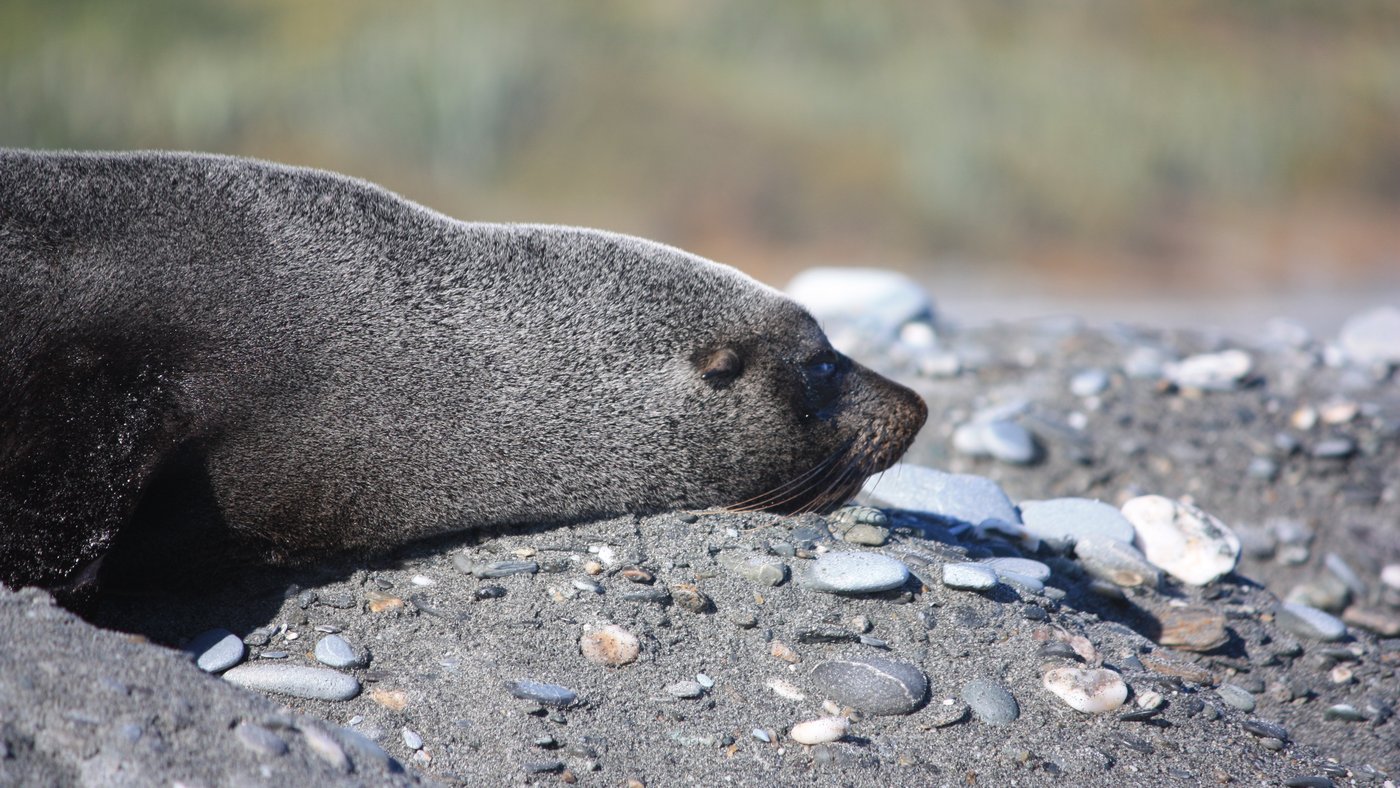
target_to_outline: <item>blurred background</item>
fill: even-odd
[[[803,267],[834,264],[899,268],[927,285],[946,313],[971,321],[1050,313],[1243,329],[1273,314],[1287,314],[1325,331],[1357,307],[1400,300],[1400,4],[1392,0],[1230,0],[893,2],[650,0],[603,2],[373,2],[354,0],[3,0],[0,4],[0,145],[98,149],[175,148],[257,156],[365,177],[460,219],[592,225],[661,240],[731,264],[779,287]]]

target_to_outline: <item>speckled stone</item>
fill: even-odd
[[[923,672],[911,664],[875,657],[828,660],[814,667],[811,676],[825,694],[840,703],[868,714],[879,715],[907,714],[919,708],[927,697],[928,681]]]
[[[287,695],[301,698],[334,701],[348,700],[359,694],[360,684],[354,677],[328,669],[278,663],[259,662],[237,666],[224,673],[223,678],[231,683],[250,689]]]
[[[805,584],[810,588],[831,593],[850,594],[874,593],[901,587],[907,582],[909,575],[907,567],[900,561],[877,553],[850,551],[824,554],[815,561],[805,574]]]
[[[962,700],[968,704],[978,720],[991,725],[1005,725],[1017,720],[1020,712],[1019,705],[1014,697],[1001,684],[989,679],[981,678],[969,682],[963,686],[961,693]]]

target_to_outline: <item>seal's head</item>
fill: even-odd
[[[926,419],[927,407],[916,393],[877,374],[834,350],[814,318],[792,299],[732,269],[656,243],[603,233],[536,228],[534,261],[557,287],[571,279],[569,314],[552,318],[569,324],[549,346],[568,349],[550,367],[551,385],[562,383],[554,402],[566,405],[570,416],[549,429],[552,455],[568,451],[567,446],[588,447],[588,455],[548,463],[554,467],[580,466],[579,479],[607,481],[566,498],[551,495],[552,479],[534,488],[548,503],[530,514],[534,520],[582,504],[594,513],[719,507],[786,512],[827,511],[848,500],[867,477],[888,467],[907,449]],[[589,266],[557,264],[587,259]]]

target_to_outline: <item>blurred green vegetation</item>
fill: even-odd
[[[654,237],[751,268],[834,261],[915,264],[940,259],[1010,260],[1071,270],[1107,260],[1152,270],[1203,264],[1224,244],[1247,269],[1299,239],[1338,267],[1400,264],[1400,70],[1400,3],[1393,0],[1236,0],[893,2],[678,0],[589,2],[370,2],[366,0],[125,0],[6,0],[0,4],[0,145],[71,148],[183,148],[254,155],[365,176],[460,218],[556,222],[600,226]]]

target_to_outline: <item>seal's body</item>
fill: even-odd
[[[0,581],[63,587],[87,580],[108,554],[147,569],[187,562],[195,549],[216,550],[229,559],[284,563],[339,550],[384,548],[433,534],[496,524],[560,522],[669,509],[736,505],[783,510],[830,509],[905,450],[926,416],[919,397],[834,353],[810,315],[784,296],[731,269],[658,244],[603,232],[546,226],[470,224],[452,220],[366,183],[323,172],[219,156],[150,153],[84,154],[2,151],[0,169]]]

